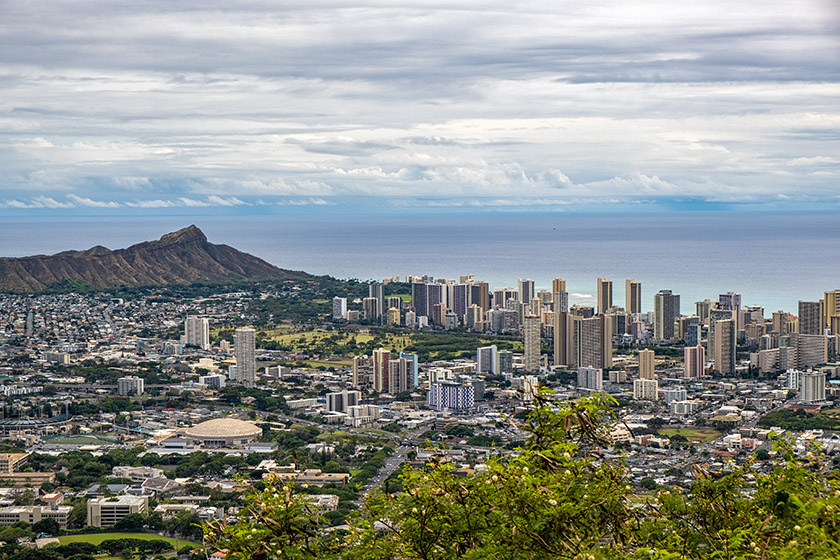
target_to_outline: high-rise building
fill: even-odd
[[[205,350],[210,349],[209,331],[210,333],[209,322],[207,318],[195,316],[188,316],[185,321],[185,344],[195,346]]]
[[[528,305],[523,307],[523,320],[524,318],[524,314],[527,314],[540,316],[543,308],[543,304],[539,297],[534,297]]]
[[[442,303],[444,311],[440,314],[441,321],[440,325],[442,325],[446,307],[446,286],[439,283],[431,283],[426,285],[426,306],[427,316],[432,318],[435,312],[435,306]]]
[[[537,372],[540,368],[540,351],[541,345],[540,316],[526,315],[524,318],[523,328],[524,342],[524,363],[525,371],[530,372]]]
[[[733,312],[730,310],[725,310],[714,308],[709,311],[709,325],[707,349],[707,360],[713,362],[715,359],[715,347],[714,343],[715,337],[716,323],[721,320],[733,319]]]
[[[352,385],[355,387],[363,389],[367,389],[373,386],[374,372],[373,359],[367,356],[357,356],[353,358]]]
[[[626,303],[625,308],[627,313],[634,314],[641,313],[642,302],[641,287],[641,282],[631,279],[627,279],[625,283],[625,295]]]
[[[552,284],[552,293],[561,292],[566,292],[566,281],[563,279],[558,277],[553,279]]]
[[[692,333],[690,335],[691,327],[696,326],[699,328],[700,322],[699,317],[695,315],[690,316],[682,316],[677,320],[678,330],[676,334],[676,338],[684,340],[688,346],[693,346],[697,345],[696,338],[694,344],[688,344],[690,338],[692,338]]]
[[[475,304],[472,304],[467,308],[467,312],[465,316],[465,324],[469,329],[478,330],[483,330],[482,324],[484,323],[484,313],[479,305]]]
[[[603,391],[603,372],[602,368],[584,366],[577,368],[578,386],[579,389],[585,389],[593,391]]]
[[[724,310],[729,310],[733,312],[732,316],[736,324],[736,331],[742,328],[740,321],[741,298],[741,294],[733,292],[727,292],[727,293],[719,295],[717,307]]]
[[[785,335],[794,331],[796,324],[795,319],[787,312],[780,310],[772,314],[773,332],[780,335]]]
[[[436,382],[430,384],[430,388],[427,395],[427,405],[431,408],[438,411],[444,411],[448,410],[457,412],[470,410],[475,407],[475,386],[472,384],[460,384],[448,382]]]
[[[834,290],[832,291],[828,291],[824,293],[823,305],[824,309],[824,320],[823,324],[824,328],[831,328],[831,318],[833,317],[840,316],[840,290]]]
[[[534,296],[534,284],[533,280],[527,279],[519,279],[518,285],[518,289],[519,301],[525,304],[528,304]]]
[[[498,308],[505,309],[510,301],[519,301],[519,292],[512,288],[506,288],[502,289],[493,290],[493,307]]]
[[[341,297],[334,297],[333,300],[332,310],[332,314],[333,320],[347,320],[347,298]]]
[[[787,346],[796,349],[796,367],[802,369],[810,368],[824,364],[828,361],[828,337],[821,335],[811,335],[795,333],[790,333],[787,338]]]
[[[400,309],[395,307],[390,307],[387,312],[387,324],[391,325],[395,325],[399,326],[401,323],[401,316]]]
[[[727,293],[719,295],[718,302],[718,308],[723,309],[730,310],[736,313],[741,307],[741,294],[733,292],[727,292]]]
[[[371,317],[365,317],[369,320],[375,320],[381,323],[384,315],[386,312],[384,293],[384,284],[381,282],[374,282],[369,283],[369,297],[377,299],[377,310],[379,314],[375,319]]]
[[[509,351],[505,350],[501,350],[498,352],[499,362],[499,371],[501,374],[513,372],[513,353]]]
[[[597,303],[597,314],[605,314],[607,309],[612,308],[613,294],[613,286],[612,281],[609,281],[604,278],[598,278],[596,287]]]
[[[569,311],[569,294],[564,290],[560,291],[553,292],[553,310],[557,313],[565,313]]]
[[[710,310],[712,309],[713,303],[711,300],[707,299],[705,300],[696,302],[696,313],[699,318],[701,323],[706,324],[709,319]]]
[[[396,395],[402,392],[410,391],[414,388],[413,377],[413,362],[405,358],[390,358],[388,365],[388,371],[389,377],[387,391],[389,394]]]
[[[412,292],[412,304],[417,317],[426,316],[430,316],[430,311],[427,307],[427,284],[423,282],[415,282],[411,284]]]
[[[703,347],[699,345],[696,346],[684,348],[684,376],[688,378],[699,378],[704,376],[705,372],[705,351]]]
[[[639,400],[657,400],[658,396],[658,381],[654,379],[636,379],[633,383],[633,387],[634,399]]]
[[[490,330],[496,333],[507,333],[518,332],[520,323],[518,313],[512,310],[495,309],[488,312],[487,316],[487,320],[489,324]]]
[[[363,316],[366,321],[379,322],[381,315],[380,302],[378,298],[374,297],[367,297],[363,299]]]
[[[385,310],[393,308],[397,308],[398,310],[402,310],[402,299],[398,296],[390,296],[385,299],[385,306],[386,304]]]
[[[586,367],[609,368],[612,364],[612,334],[611,329],[612,321],[604,315],[599,315],[587,318],[569,314],[560,314],[555,323],[555,365],[568,365],[574,367]]]
[[[669,340],[674,338],[675,331],[674,330],[675,319],[680,315],[680,298],[679,294],[675,294],[670,290],[660,290],[654,297],[654,339],[659,340]]]
[[[444,329],[449,330],[453,330],[457,328],[459,324],[458,317],[454,313],[450,311],[446,311],[444,318]]]
[[[499,368],[499,360],[497,346],[492,344],[491,346],[481,347],[477,348],[476,373],[479,374],[497,375],[500,373]]]
[[[800,334],[817,335],[823,334],[825,328],[822,322],[822,306],[820,302],[798,301],[798,322]]]
[[[554,349],[553,362],[555,366],[565,365],[569,365],[570,362],[568,354],[570,343],[568,332],[570,325],[570,320],[567,312],[560,312],[556,311],[554,315],[554,326],[553,330],[554,340]]]
[[[350,391],[346,390],[340,392],[328,393],[326,396],[326,410],[332,412],[339,412],[346,413],[348,407],[358,405],[361,399],[361,392],[352,390]]]
[[[432,313],[431,318],[433,324],[439,327],[443,327],[445,323],[445,319],[447,311],[446,303],[440,302],[435,304],[431,307]]]
[[[714,350],[714,371],[723,375],[734,375],[736,363],[736,326],[734,318],[718,320],[714,322],[714,331],[711,339]]]
[[[419,359],[417,354],[413,353],[400,352],[399,357],[404,359],[410,362],[410,366],[412,378],[412,386],[417,387],[419,383]]]
[[[758,323],[764,323],[764,308],[760,306],[751,305],[753,306],[746,306],[740,311],[741,320],[739,324],[744,328],[748,325]]]
[[[413,310],[409,310],[405,312],[404,319],[404,325],[408,328],[415,328],[417,325],[417,315]]]
[[[134,376],[126,376],[118,379],[118,394],[122,396],[133,395],[142,395],[144,392],[144,379]]]
[[[605,315],[612,323],[611,332],[615,334],[623,334],[627,332],[628,324],[628,314],[624,312],[623,308],[619,307],[613,307],[608,309]]]
[[[457,317],[459,321],[463,321],[469,304],[469,295],[470,285],[462,283],[460,284],[451,284],[451,298],[448,298],[449,303],[449,307]]]
[[[468,305],[478,305],[482,312],[485,313],[490,309],[490,303],[489,284],[486,282],[472,282],[469,287],[469,292]]]
[[[236,329],[234,340],[234,351],[236,359],[236,381],[247,387],[255,388],[256,372],[255,341],[255,329],[248,327]]]
[[[373,390],[380,393],[389,393],[390,371],[390,351],[382,348],[373,351]]]
[[[800,378],[801,388],[801,401],[810,403],[813,402],[820,402],[825,400],[826,388],[826,372],[807,372],[801,374]]]
[[[640,379],[656,379],[655,372],[655,351],[648,349],[643,349],[638,353],[639,368]]]

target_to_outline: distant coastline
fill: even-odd
[[[682,295],[682,314],[693,313],[694,302],[730,291],[742,293],[744,304],[764,306],[766,314],[781,309],[795,313],[797,300],[818,300],[824,291],[840,288],[840,222],[833,213],[684,212],[672,214],[570,214],[514,213],[452,215],[331,216],[314,219],[310,216],[164,216],[150,217],[18,218],[0,221],[0,256],[24,256],[104,245],[113,249],[150,239],[195,222],[213,243],[227,244],[283,268],[343,278],[374,279],[411,274],[451,278],[470,273],[498,288],[516,285],[518,277],[535,279],[537,289],[549,287],[552,277],[565,277],[570,292],[579,293],[578,302],[590,301],[598,276],[614,280],[616,304],[622,305],[624,278],[635,278],[643,283],[643,310],[651,310],[654,292],[669,288]]]

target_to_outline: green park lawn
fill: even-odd
[[[292,345],[295,349],[309,344],[319,339],[330,337],[339,334],[338,344],[346,344],[351,338],[355,338],[356,342],[361,344],[373,339],[373,335],[361,333],[354,334],[352,333],[340,333],[332,332],[321,329],[317,329],[309,331],[288,333],[285,329],[272,330],[269,329],[261,331],[266,333],[267,338],[278,342],[279,343]]]
[[[349,367],[353,365],[353,361],[351,360],[318,361],[306,360],[302,362],[306,367],[312,369],[316,369],[319,367],[323,367],[327,368],[332,367],[336,368],[345,367]]]
[[[171,543],[176,549],[183,546],[191,541],[184,539],[176,539],[148,533],[124,533],[101,533],[85,534],[67,535],[58,537],[60,544],[64,545],[75,542],[88,542],[97,546],[106,540],[113,539],[130,538],[148,540],[162,540]]]
[[[716,439],[720,436],[720,432],[714,429],[698,428],[663,428],[657,431],[662,436],[670,437],[674,435],[681,435],[687,438],[689,442],[693,442],[698,441],[704,444],[708,443]]]

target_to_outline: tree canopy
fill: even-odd
[[[250,496],[238,523],[227,525],[215,523],[205,527],[205,538],[211,548],[227,549],[230,559],[280,558],[285,559],[505,559],[736,558],[840,558],[840,481],[818,449],[798,458],[791,444],[783,439],[775,443],[779,462],[773,471],[762,475],[751,462],[715,473],[696,467],[691,489],[661,487],[656,493],[635,495],[624,462],[604,458],[611,418],[609,397],[599,395],[557,407],[541,397],[523,425],[531,434],[518,457],[488,460],[486,470],[467,477],[455,476],[456,466],[439,457],[421,469],[403,468],[401,493],[372,492],[350,522],[350,532],[323,532],[324,521],[315,507],[291,487],[270,479],[263,490]]]

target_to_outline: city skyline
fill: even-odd
[[[301,3],[278,9],[255,3],[146,5],[40,3],[36,11],[26,4],[6,3],[0,10],[0,71],[3,77],[0,215],[66,214],[310,212],[316,215],[388,209],[393,212],[426,211],[714,209],[836,209],[838,96],[840,75],[831,55],[840,49],[837,31],[840,11],[831,0],[810,0],[770,5],[751,0],[737,6],[718,0],[687,6],[649,0],[631,5],[611,0],[593,4],[442,5]]]

